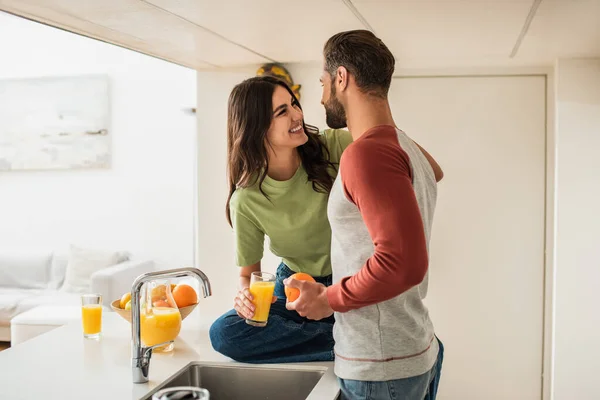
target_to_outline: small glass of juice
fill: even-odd
[[[246,319],[246,323],[253,326],[260,327],[266,326],[271,305],[275,286],[275,275],[265,272],[253,272],[251,275],[251,280],[249,290],[254,299],[252,301],[255,306],[255,311],[254,316],[250,319]]]
[[[85,294],[81,296],[82,308],[82,325],[84,337],[92,339],[99,339],[100,337],[102,326],[102,296],[99,294]]]

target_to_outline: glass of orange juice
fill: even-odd
[[[249,290],[254,299],[252,301],[255,306],[255,311],[254,316],[250,319],[246,319],[246,323],[253,326],[262,327],[266,326],[271,305],[275,286],[275,276],[269,273],[268,272],[257,272],[252,272]]]
[[[100,337],[102,325],[102,296],[99,294],[85,294],[81,296],[82,306],[82,325],[84,337],[92,339],[99,339]]]
[[[140,329],[141,339],[147,347],[170,341],[174,341],[180,332],[182,319],[179,310],[171,293],[171,286],[169,280],[156,280],[149,283],[146,289],[146,302],[145,307],[142,307],[140,318]],[[174,349],[174,342],[154,349],[155,352],[168,352]]]

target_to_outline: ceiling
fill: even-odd
[[[0,0],[0,10],[171,61],[195,69],[227,68],[275,61],[284,63],[320,61],[322,47],[327,38],[340,31],[354,29],[371,29],[389,46],[397,59],[397,64],[406,68],[551,65],[559,57],[600,57],[600,0],[295,0]]]

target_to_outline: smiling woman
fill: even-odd
[[[229,99],[228,126],[228,157],[229,195],[226,207],[226,216],[231,226],[230,201],[236,187],[247,188],[259,182],[259,190],[266,196],[261,185],[267,175],[277,180],[289,179],[302,162],[315,191],[328,192],[333,184],[333,178],[330,169],[336,167],[330,160],[330,151],[319,137],[317,128],[304,122],[300,104],[291,90],[284,82],[276,78],[266,76],[248,79],[234,88]],[[351,143],[350,134],[346,132],[346,143]]]
[[[295,149],[307,143],[308,137],[304,130],[303,121],[303,114],[298,102],[291,94],[281,86],[277,86],[273,94],[273,102],[274,110],[270,128],[267,133],[267,150],[269,157],[272,161],[267,172],[275,172],[278,168],[275,164],[280,164],[283,159],[276,156],[279,153],[287,153],[296,159],[296,168],[300,161],[299,154]],[[285,171],[282,171],[284,176],[281,176],[282,180],[289,179],[290,175],[286,177]]]
[[[235,260],[240,269],[239,291],[234,301],[234,309],[219,318],[211,327],[210,334],[212,345],[218,351],[238,361],[263,363],[276,362],[333,361],[332,317],[319,321],[310,321],[286,309],[283,280],[297,272],[305,272],[324,285],[331,285],[330,240],[331,232],[326,213],[328,195],[337,174],[337,168],[342,152],[353,140],[348,131],[330,130],[320,133],[317,128],[304,122],[302,109],[297,99],[285,82],[272,77],[250,78],[235,87],[229,98],[228,121],[228,172],[230,189],[227,205],[227,219],[234,231],[236,253]],[[272,253],[282,258],[276,277],[275,296],[266,327],[250,327],[244,321],[253,317],[255,309],[248,287],[251,273],[260,270],[265,236],[269,236]]]

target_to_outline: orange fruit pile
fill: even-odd
[[[194,288],[186,284],[171,284],[171,293],[178,308],[186,307],[198,303],[198,297]],[[166,294],[166,285],[159,285],[151,290],[151,300],[154,307],[170,307],[166,300],[165,302]],[[119,304],[120,308],[128,310],[131,308],[131,293],[127,292],[121,298]]]

